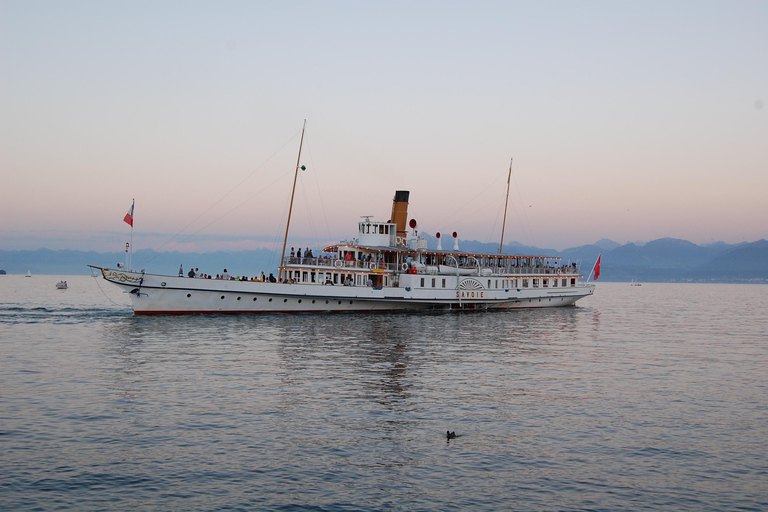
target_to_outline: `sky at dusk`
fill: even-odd
[[[699,243],[754,241],[768,236],[768,1],[403,2],[271,1],[0,1],[0,250],[41,248],[120,251],[131,231],[122,220],[135,197],[134,249],[201,251],[273,247],[282,241],[302,126],[307,119],[302,158],[289,244],[319,246],[355,235],[361,215],[388,220],[394,190],[410,190],[410,214],[426,234],[458,232],[460,239],[499,242],[510,159],[514,158],[505,240],[559,250],[607,238],[622,243],[672,237]]]

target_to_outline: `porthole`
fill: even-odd
[[[187,294],[187,298],[190,298],[191,296],[191,294]]]
[[[255,297],[254,296],[253,301],[257,301],[257,298]]]
[[[312,304],[313,304],[317,301],[314,300],[312,300]]]
[[[342,303],[342,301],[338,301],[338,304],[341,305]]]
[[[220,298],[223,300],[225,297],[223,294]]]
[[[269,302],[272,302],[273,299],[271,298],[270,297]]]
[[[287,297],[285,300],[284,298],[284,303],[287,302]]]
[[[241,297],[237,297],[238,302],[240,299],[241,301]]]
[[[326,299],[325,304],[329,304],[329,301],[327,300]]]
[[[353,303],[353,301],[350,301],[350,305],[354,304]]]

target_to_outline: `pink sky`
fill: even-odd
[[[557,250],[609,238],[621,243],[669,237],[688,239],[696,243],[752,241],[768,237],[768,69],[766,65],[768,4],[758,2],[542,3],[490,2],[480,3],[241,3],[205,4],[4,1],[0,6],[0,170],[0,250],[50,248],[119,250],[131,230],[121,220],[136,197],[135,248],[212,250],[271,246],[281,238],[302,121],[308,119],[301,177],[291,233],[295,240],[316,245],[354,235],[361,214],[387,220],[395,189],[411,190],[411,214],[426,233],[458,231],[460,238],[498,242],[509,158],[514,157],[514,179],[505,239]]]

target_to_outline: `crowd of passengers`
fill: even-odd
[[[249,277],[245,276],[233,276],[228,273],[227,269],[223,269],[223,273],[214,276],[200,272],[198,268],[192,267],[187,274],[187,277],[192,278],[207,279],[240,281],[263,282],[277,282],[277,278],[271,273],[267,277],[263,271],[262,271],[260,276]]]
[[[198,268],[192,267],[186,277],[193,278],[261,282],[292,282],[283,279],[279,280],[271,273],[267,277],[262,270],[260,276],[231,276],[225,268],[221,274],[214,276],[200,272]],[[557,265],[548,261],[544,264],[530,262],[525,258],[519,263],[515,261],[507,268],[527,268],[542,269],[546,272],[551,271],[558,273],[578,272],[576,263]],[[349,265],[355,266],[359,264],[369,264],[373,262],[383,267],[384,261],[380,258],[373,258],[371,254],[359,259],[355,259],[352,252],[346,252],[344,259]],[[306,249],[303,253],[300,247],[297,252],[291,246],[290,261],[302,263],[314,257],[311,249]],[[431,255],[421,257],[422,264],[435,264],[435,257]],[[461,267],[468,265],[472,266],[474,262],[469,261],[463,257],[458,260]],[[405,261],[409,268],[413,268],[413,258],[409,255]],[[335,259],[335,255],[321,255],[320,257],[326,259]]]

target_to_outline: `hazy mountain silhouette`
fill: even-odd
[[[580,263],[584,275],[588,274],[598,256],[602,253],[600,281],[628,281],[633,280],[649,282],[684,281],[755,282],[768,283],[768,241],[762,240],[750,243],[730,244],[720,242],[704,245],[697,245],[685,240],[663,238],[640,245],[630,243],[622,245],[603,239],[596,243],[570,248],[560,251],[523,245],[516,241],[504,245],[504,253],[561,257],[564,261]],[[280,254],[264,249],[256,251],[223,251],[204,253],[157,252],[150,250],[137,251],[133,256],[133,267],[137,269],[146,268],[148,272],[177,275],[180,265],[185,274],[192,265],[205,273],[215,275],[227,268],[230,274],[251,276],[276,272]],[[83,275],[91,272],[86,264],[113,267],[126,261],[124,252],[104,253],[68,250],[40,249],[35,251],[0,251],[0,268],[11,274],[23,274],[30,270],[35,274]],[[493,253],[498,251],[498,244],[459,240],[459,246],[461,251]],[[453,250],[453,239],[443,240],[443,249]],[[429,239],[429,248],[436,248],[436,238]]]

